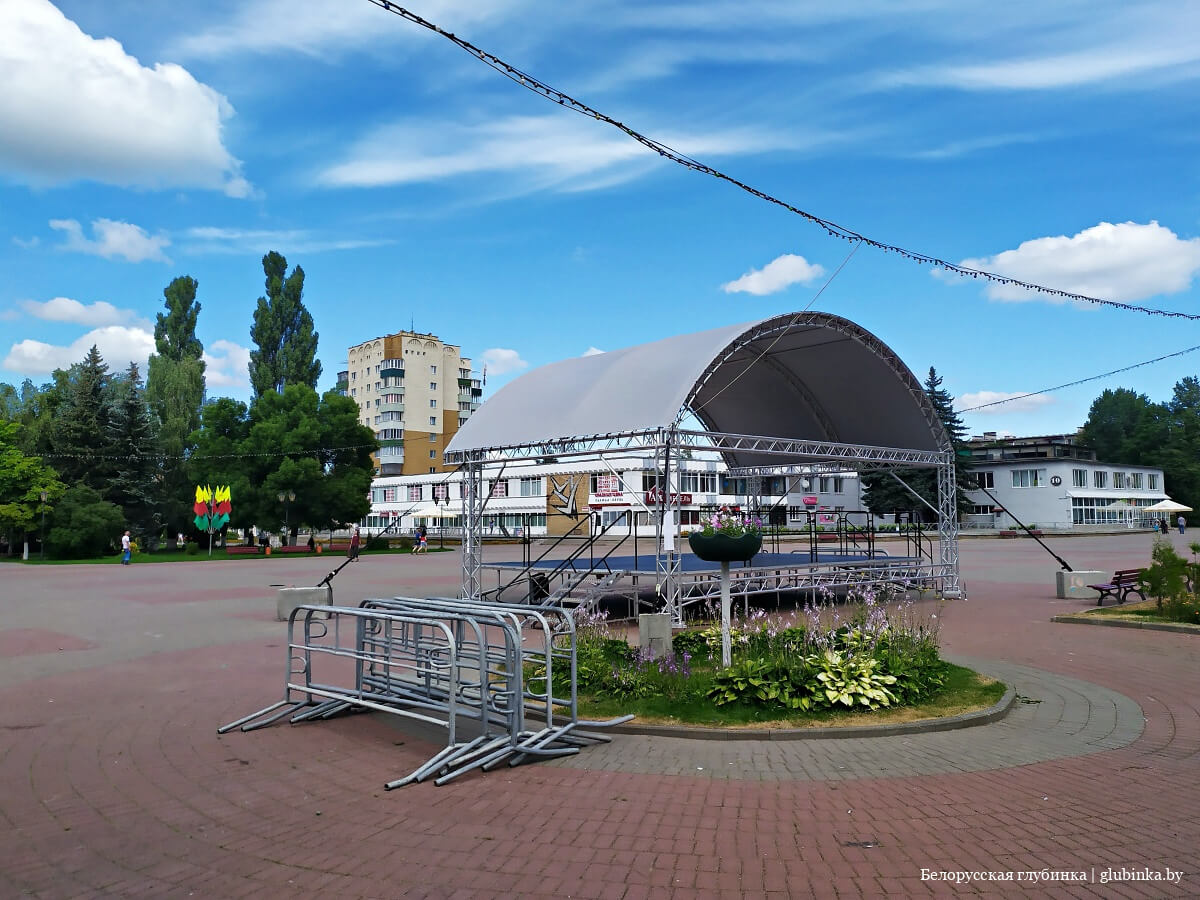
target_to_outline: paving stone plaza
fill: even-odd
[[[945,654],[1016,686],[1018,701],[1004,720],[968,729],[870,738],[786,741],[705,741],[628,734],[565,759],[384,792],[383,783],[413,769],[437,749],[428,736],[366,715],[218,736],[215,728],[279,698],[286,626],[275,621],[275,585],[315,584],[337,560],[315,558],[142,565],[5,566],[0,569],[0,773],[0,897],[808,897],[1033,896],[1151,898],[1200,896],[1200,635],[1052,624],[1050,616],[1090,608],[1092,601],[1054,599],[1054,561],[1031,540],[963,540],[962,571],[968,597],[939,609]],[[349,606],[373,596],[454,594],[461,576],[458,552],[424,556],[366,556],[335,578],[335,602]],[[1110,571],[1148,563],[1150,534],[1052,539],[1052,547],[1076,568]],[[1187,537],[1171,536],[1183,553]]]

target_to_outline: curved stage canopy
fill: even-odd
[[[446,449],[448,457],[480,451],[678,427],[685,414],[692,411],[709,432],[924,451],[944,452],[950,445],[940,421],[917,378],[881,340],[848,320],[827,313],[802,312],[670,338],[595,355],[568,359],[538,368],[504,386],[467,420]],[[764,455],[737,446],[724,449],[729,465],[749,467],[769,464]],[[775,454],[770,464],[788,463]]]

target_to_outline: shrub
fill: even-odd
[[[386,550],[390,548],[389,541],[387,537],[379,535],[374,535],[369,537],[365,543],[364,549],[373,551],[382,550]]]
[[[198,555],[200,550],[199,545],[194,541],[188,541],[185,546],[185,555],[192,556]]]
[[[672,649],[676,655],[681,656],[686,652],[694,656],[709,652],[705,632],[698,630],[689,630],[677,633],[672,640]]]
[[[68,489],[51,514],[45,543],[48,553],[55,558],[85,558],[102,556],[115,551],[125,527],[124,518],[119,508],[113,503],[103,500],[97,491],[82,485],[77,485]]]
[[[414,545],[413,537],[406,535],[397,538],[397,546],[404,551],[410,551]]]

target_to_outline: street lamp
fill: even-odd
[[[39,553],[40,559],[44,561],[44,545],[45,523],[45,505],[48,498],[48,493],[44,490],[39,493],[41,504],[41,529],[39,537]]]
[[[284,503],[285,515],[285,536],[290,536],[290,531],[288,527],[288,505],[295,500],[296,496],[295,491],[282,491],[277,494],[279,502]]]

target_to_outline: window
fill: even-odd
[[[436,374],[437,372],[437,366],[433,364],[430,365],[430,370],[431,374]]]
[[[436,474],[436,467],[431,466],[428,470],[429,474]]]
[[[413,502],[421,500],[421,485],[413,485],[408,487],[407,494],[408,501]]]
[[[379,391],[382,387],[384,382],[380,381],[376,381],[375,386],[376,391]]]
[[[522,477],[519,482],[519,496],[526,497],[541,496],[543,492],[542,485],[542,479],[539,477]]]
[[[1087,488],[1087,469],[1072,469],[1072,481],[1073,487],[1080,488]]]
[[[717,487],[716,473],[704,472],[682,472],[680,476],[680,488],[682,492],[699,493],[716,493]]]
[[[720,481],[721,486],[720,493],[730,495],[747,495],[747,478],[737,478],[726,476],[721,476]]]
[[[430,450],[429,453],[429,458],[432,459],[436,459],[437,454],[437,450]]]
[[[502,480],[492,482],[490,496],[500,498],[507,497],[507,481]]]
[[[432,391],[436,391],[437,389],[437,382],[430,382],[430,390]]]
[[[1046,485],[1046,469],[1022,469],[1020,470],[1012,470],[1012,487],[1016,488],[1041,487]]]
[[[608,496],[619,495],[624,492],[625,488],[620,476],[609,474],[590,474],[589,479],[589,493],[593,495],[603,495]]]
[[[444,483],[433,486],[433,495],[435,502],[440,500],[444,502],[448,501],[449,490],[447,484]]]
[[[1129,487],[1133,489],[1142,489],[1143,483],[1143,473],[1130,473],[1128,477],[1129,481]]]
[[[976,479],[977,483],[980,488],[990,489],[994,489],[994,472],[990,471],[985,472],[980,472],[976,474]]]
[[[821,493],[843,493],[843,480],[842,476],[821,476],[819,480],[819,489]]]
[[[1096,488],[1102,489],[1107,487],[1107,472],[1101,471],[1093,471],[1093,486]]]
[[[693,509],[689,510],[685,509],[680,511],[680,525],[700,525],[700,511]]]
[[[356,371],[351,373],[351,379],[352,381],[356,381],[357,377],[357,373]]]
[[[1113,471],[1113,485],[1114,489],[1122,489],[1126,488],[1126,473],[1122,471]]]
[[[396,487],[383,488],[383,502],[396,502]]]
[[[351,396],[356,396],[356,388],[351,388]]]
[[[436,426],[437,422],[437,420],[436,416],[430,416],[429,419],[429,424],[432,426]]]
[[[437,439],[437,433],[432,431],[429,435],[429,439],[430,443],[435,443]]]
[[[1147,485],[1150,490],[1158,490],[1158,475],[1155,473],[1147,473]]]
[[[659,481],[659,475],[648,473],[642,473],[642,491],[648,491],[653,489],[657,489]]]
[[[429,404],[430,408],[437,408],[437,400],[435,399],[430,399]]]

